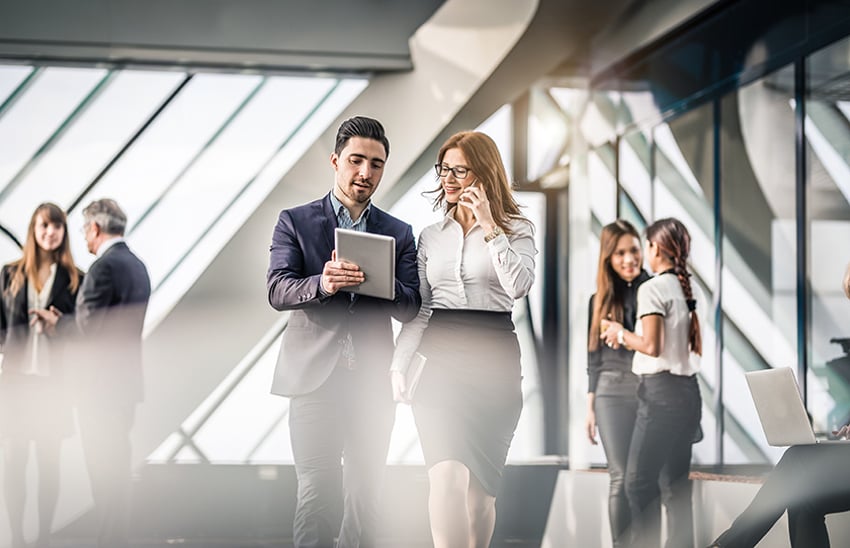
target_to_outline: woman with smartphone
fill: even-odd
[[[481,132],[461,132],[450,137],[441,147],[435,167],[440,182],[434,202],[435,208],[444,208],[445,218],[423,230],[418,241],[418,263],[422,306],[416,319],[402,326],[390,375],[396,401],[409,401],[405,373],[417,349],[426,359],[412,406],[430,481],[429,514],[434,547],[488,547],[495,525],[495,498],[500,486],[508,450],[522,409],[520,350],[511,316],[514,301],[527,295],[534,281],[535,249],[532,223],[522,215],[512,193],[499,151],[492,139]]]

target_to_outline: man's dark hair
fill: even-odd
[[[360,116],[355,116],[344,121],[339,127],[336,138],[335,153],[340,154],[343,149],[352,137],[361,137],[371,139],[378,141],[384,146],[387,157],[389,156],[389,141],[385,134],[384,128],[380,122],[371,118]]]

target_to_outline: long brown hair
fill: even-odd
[[[600,236],[600,242],[599,261],[597,269],[596,290],[590,324],[588,346],[589,351],[596,351],[600,345],[601,323],[602,318],[614,320],[622,324],[624,317],[622,295],[617,295],[615,281],[618,275],[611,266],[611,257],[614,253],[621,237],[625,235],[633,236],[640,240],[639,233],[632,224],[624,220],[618,220],[603,227]]]
[[[511,188],[498,147],[489,135],[474,131],[462,131],[451,136],[440,148],[437,161],[439,165],[449,149],[459,148],[487,195],[493,220],[506,233],[511,234],[508,225],[511,219],[526,219],[520,212],[520,207],[514,199]],[[428,193],[437,193],[433,201],[435,210],[445,206],[449,210],[457,205],[445,202],[445,192],[441,185]]]
[[[21,259],[11,263],[12,271],[8,292],[14,296],[20,291],[26,279],[37,288],[37,273],[40,266],[38,248],[35,238],[35,228],[38,217],[42,215],[48,223],[62,224],[64,231],[63,239],[59,247],[52,252],[52,261],[58,263],[68,272],[70,279],[69,288],[73,294],[77,289],[79,284],[79,273],[75,265],[70,249],[66,214],[60,207],[52,203],[47,202],[39,205],[33,213],[29,225]]]
[[[684,293],[690,316],[689,335],[689,350],[701,356],[701,338],[699,320],[696,311],[696,303],[694,299],[686,263],[689,256],[691,238],[687,229],[680,221],[674,218],[664,218],[656,221],[646,229],[647,240],[654,242],[662,253],[673,263],[672,271],[677,277]]]

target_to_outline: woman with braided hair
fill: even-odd
[[[656,221],[646,229],[645,257],[651,270],[658,274],[638,287],[637,308],[638,323],[634,332],[626,331],[620,323],[611,321],[599,337],[609,346],[623,345],[635,351],[631,370],[639,376],[637,417],[631,439],[626,474],[626,491],[632,515],[632,547],[657,548],[660,528],[659,495],[659,479],[670,485],[672,502],[668,505],[666,547],[679,548],[693,546],[693,519],[691,503],[691,485],[688,478],[693,442],[697,436],[701,414],[701,398],[696,377],[701,349],[700,324],[695,305],[702,299],[698,287],[692,286],[686,264],[690,249],[690,234],[678,219],[668,218]]]

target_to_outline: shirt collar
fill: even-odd
[[[98,258],[102,257],[105,252],[110,248],[117,244],[126,241],[122,236],[117,236],[102,242],[97,251],[96,256]]]
[[[349,219],[351,218],[349,210],[345,206],[335,195],[333,191],[330,191],[330,197],[334,212],[338,220],[343,215],[347,215]],[[371,200],[367,205],[362,214],[360,219],[358,219],[358,223],[368,221],[371,210]]]

